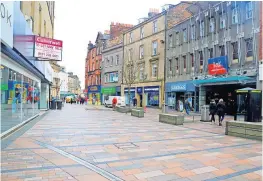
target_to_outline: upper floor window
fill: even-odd
[[[237,24],[238,22],[238,7],[237,7],[233,9],[232,12],[232,24]]]
[[[113,56],[111,56],[111,67],[113,64]]]
[[[172,59],[169,59],[169,71],[172,71]]]
[[[173,44],[173,38],[171,33],[169,36],[168,42],[169,40],[169,47],[172,48]]]
[[[253,55],[253,42],[252,38],[250,38],[244,41],[246,41],[246,57],[252,57]]]
[[[199,52],[200,60],[200,66],[203,66],[203,52],[201,51]]]
[[[92,65],[92,69],[94,72],[95,68],[95,63],[93,61]]]
[[[157,41],[153,41],[152,44],[152,55],[157,55]]]
[[[246,15],[246,19],[248,19],[252,18],[252,2],[250,1],[251,2],[247,2],[245,6]]]
[[[109,65],[109,58],[106,58],[107,63],[105,64],[108,65]]]
[[[215,19],[213,18],[210,19],[209,29],[210,33],[214,32],[215,30]]]
[[[213,48],[212,48],[210,49],[209,50],[209,58],[213,58]]]
[[[132,49],[129,49],[129,53],[128,51],[129,55],[128,54],[129,61],[132,61]]]
[[[157,77],[158,73],[158,68],[156,63],[153,63],[152,66],[152,76],[153,78]]]
[[[192,25],[191,28],[191,39],[194,40],[196,39],[196,36],[195,25]]]
[[[225,18],[222,14],[222,16],[220,16],[220,29],[226,28],[225,27]]]
[[[191,60],[191,64],[193,68],[194,66],[194,55],[192,54],[190,54]]]
[[[119,55],[116,55],[116,65],[119,65]]]
[[[177,57],[175,60],[176,66],[176,70],[179,70],[179,59]]]
[[[144,67],[142,65],[140,68],[139,75],[139,79],[142,80],[144,79]]]
[[[140,37],[141,39],[144,38],[144,27],[141,27],[140,30]]]
[[[156,33],[157,31],[157,20],[153,21],[153,33]]]
[[[185,29],[187,28],[183,29],[183,42],[187,42],[187,29]]]
[[[225,46],[223,45],[219,47],[220,49],[220,56],[225,56],[226,55],[225,50]]]
[[[180,32],[176,32],[176,45],[179,45],[180,44],[179,33]]]
[[[201,21],[200,26],[200,37],[203,37],[204,35],[205,28],[204,25],[204,21]]]
[[[142,44],[139,48],[139,57],[141,60],[144,56],[144,48]]]
[[[238,58],[238,42],[234,42],[233,44],[232,42],[233,52],[233,60],[239,59]]]
[[[186,61],[186,56],[183,56],[183,59],[184,69],[186,69],[187,62]]]
[[[134,33],[130,32],[129,37],[129,42],[132,43],[133,39],[133,34]]]

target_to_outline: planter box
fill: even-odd
[[[168,123],[168,124],[177,125],[183,125],[184,121],[184,116],[175,115],[169,114],[159,114],[159,122]]]
[[[227,121],[226,123],[225,134],[227,135],[234,136],[251,139],[260,140],[262,141],[262,123],[245,122],[235,121]]]
[[[123,113],[127,113],[131,112],[131,108],[127,107],[122,107],[116,106],[116,109],[114,109],[118,112]]]
[[[131,112],[131,116],[140,117],[138,118],[143,117],[144,117],[144,110],[142,109],[132,109]]]

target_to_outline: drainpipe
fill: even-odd
[[[166,92],[165,88],[166,78],[166,37],[167,31],[166,33],[167,29],[167,14],[169,13],[167,13],[169,9],[167,10],[165,10],[165,21],[164,36],[164,44],[165,42],[164,47],[164,71],[163,86],[164,84],[163,89],[163,109],[162,109],[165,114],[166,111],[166,106],[165,108],[166,102]]]

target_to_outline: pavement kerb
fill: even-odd
[[[39,113],[32,117],[26,120],[15,126],[4,132],[0,135],[0,138],[1,140],[7,137],[21,128],[33,120],[40,116],[40,117],[44,117],[44,115],[45,115],[50,111],[45,111],[41,116],[40,113]]]

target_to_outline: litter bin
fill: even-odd
[[[209,105],[205,105],[201,107],[201,120],[199,121],[206,122],[210,122],[209,111]]]
[[[53,99],[50,103],[50,108],[51,110],[55,110],[56,108],[56,101],[54,100]]]
[[[56,101],[57,105],[57,109],[60,110],[62,109],[62,101],[60,100],[58,100]]]
[[[163,103],[162,106],[162,111],[163,113],[167,113],[168,111],[168,105]]]

